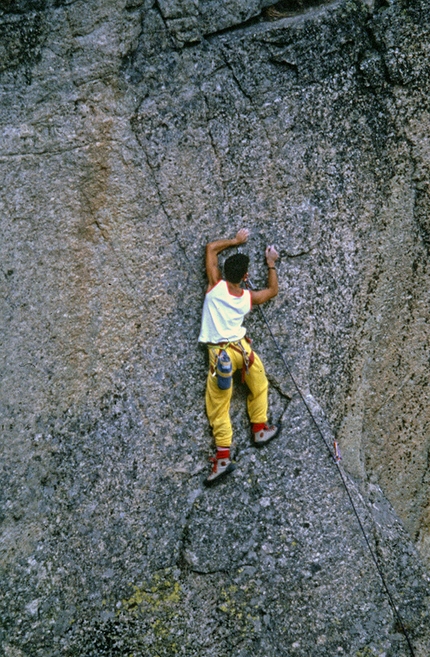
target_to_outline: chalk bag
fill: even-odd
[[[228,354],[225,350],[222,350],[219,355],[217,361],[216,370],[217,382],[219,389],[225,390],[230,388],[232,384],[232,363],[230,358]]]

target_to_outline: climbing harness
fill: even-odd
[[[229,348],[241,354],[243,359],[243,365],[241,375],[242,384],[245,380],[245,377],[253,363],[255,358],[254,352],[252,350],[248,353],[243,345],[241,340],[237,341],[220,343],[216,344],[208,344],[209,349],[216,351],[214,366],[211,368],[212,376],[226,377],[226,374],[217,371],[220,366],[220,359],[222,354],[225,353],[231,364],[231,361],[226,351]],[[218,377],[218,384],[221,390],[230,388],[230,385],[220,385],[220,381]],[[252,340],[246,336],[244,339],[251,345]]]
[[[338,472],[357,521],[369,552],[371,556],[381,580],[388,599],[398,623],[400,629],[406,640],[411,656],[415,657],[415,653],[400,613],[397,609],[387,583],[383,572],[368,538],[366,531],[360,518],[355,504],[340,465],[341,455],[336,439],[333,444],[334,452],[328,443],[305,397],[295,379],[278,342],[275,337],[270,325],[262,308],[258,304],[258,309],[261,316],[275,345],[286,370],[296,389],[319,434],[326,446],[332,459],[336,465]],[[248,275],[244,281],[247,288],[251,290],[255,289]]]

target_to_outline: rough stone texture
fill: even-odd
[[[430,563],[428,386],[429,348],[429,9],[425,0],[307,2],[228,2],[128,0],[4,0],[0,2],[1,241],[2,417],[0,642],[5,656],[202,655],[225,657],[410,655],[404,628],[418,657],[429,657],[429,580],[422,562]],[[306,404],[302,400],[257,311],[247,323],[269,372],[272,416],[283,420],[281,437],[258,453],[249,444],[244,392],[239,383],[232,408],[238,470],[224,484],[209,492],[200,485],[212,449],[204,408],[205,352],[196,346],[204,287],[203,257],[206,240],[233,233],[242,225],[250,227],[251,280],[264,285],[263,247],[274,241],[281,251],[279,296],[263,310]],[[339,471],[328,452],[335,431],[344,457]],[[394,614],[372,555],[376,559],[405,627]],[[351,499],[370,543],[364,541]],[[315,428],[306,406],[314,413],[322,433]]]

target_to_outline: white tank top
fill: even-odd
[[[243,290],[243,294],[239,297],[232,295],[229,291],[226,280],[220,280],[206,295],[203,307],[201,329],[199,337],[199,342],[208,343],[217,343],[231,341],[231,342],[240,340],[245,336],[246,330],[242,325],[243,318],[251,311],[251,295],[249,290]]]

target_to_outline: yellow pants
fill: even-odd
[[[219,389],[217,382],[217,377],[212,375],[219,349],[209,348],[210,367],[207,379],[206,392],[206,408],[209,421],[212,428],[216,447],[230,447],[232,440],[232,429],[230,417],[230,407],[233,385],[227,390]],[[254,361],[244,379],[250,391],[247,400],[247,408],[251,423],[267,423],[268,395],[268,383],[263,364],[260,358],[254,353]],[[231,347],[227,347],[226,350],[232,362],[232,371],[241,370],[243,366],[243,355]],[[244,338],[241,342],[247,353],[251,353],[251,347]]]

